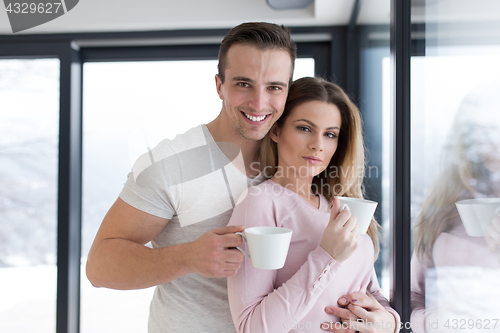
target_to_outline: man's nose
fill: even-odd
[[[259,89],[255,89],[253,93],[249,102],[249,107],[256,111],[257,112],[263,111],[267,106],[268,101],[266,93],[263,90]]]

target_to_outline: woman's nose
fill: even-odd
[[[309,145],[310,149],[318,151],[322,151],[324,147],[323,136],[321,136],[317,135],[319,136],[313,136],[311,140]]]

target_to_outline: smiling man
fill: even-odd
[[[235,332],[227,300],[226,277],[236,275],[244,256],[233,247],[241,245],[241,236],[233,234],[244,227],[226,226],[238,197],[248,186],[257,184],[265,180],[258,167],[260,142],[283,111],[293,71],[296,49],[285,27],[267,23],[244,23],[232,29],[222,41],[219,53],[219,72],[215,77],[217,92],[222,101],[222,108],[218,117],[208,124],[198,126],[172,140],[165,140],[152,150],[140,157],[134,166],[120,195],[103,220],[88,256],[87,275],[94,286],[118,289],[136,289],[157,286],[151,305],[148,332]],[[151,241],[153,249],[144,245]]]
[[[262,139],[277,119],[281,116],[288,89],[290,70],[290,54],[286,52],[273,50],[261,50],[252,45],[236,44],[228,51],[224,76],[216,75],[216,85],[219,96],[223,102],[223,108],[219,118],[214,121],[225,121],[226,117],[232,122],[234,128],[238,130],[243,139],[253,141]],[[238,137],[238,133],[232,134]]]

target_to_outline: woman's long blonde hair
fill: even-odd
[[[320,101],[337,106],[341,114],[341,126],[337,149],[328,166],[324,171],[313,178],[313,188],[315,188],[331,202],[335,196],[341,196],[357,198],[364,198],[364,189],[362,184],[364,176],[365,162],[365,157],[362,130],[362,123],[359,111],[357,107],[340,87],[320,78],[306,77],[297,80],[291,85],[283,114],[277,121],[276,126],[281,129],[294,108],[308,101]],[[261,161],[264,166],[265,176],[270,179],[275,173],[278,163],[278,153],[277,144],[270,138],[270,131],[263,140],[261,145],[260,154]],[[380,248],[378,241],[380,226],[373,218],[367,232],[371,238],[375,249],[375,260],[378,256]]]

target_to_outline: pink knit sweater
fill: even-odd
[[[340,264],[319,246],[323,232],[329,221],[330,213],[327,200],[321,195],[319,209],[313,207],[297,194],[269,180],[257,186],[251,187],[247,195],[235,208],[229,225],[262,226],[274,226],[290,228],[294,231],[284,268],[277,270],[263,270],[254,268],[247,258],[236,276],[228,278],[228,293],[233,321],[238,332],[323,332],[319,326],[324,322],[337,322],[338,318],[325,313],[325,306],[337,306],[337,300],[347,293],[369,290],[383,306],[395,316],[398,327],[399,317],[382,295],[374,270],[374,247],[368,234],[361,235],[359,246],[349,259]],[[243,249],[248,250],[245,243]]]

